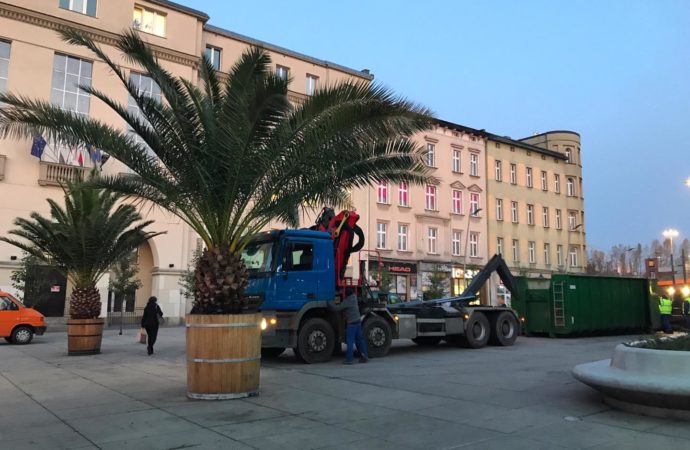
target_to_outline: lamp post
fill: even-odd
[[[569,229],[568,236],[566,254],[566,273],[570,272],[569,271],[570,265],[570,232],[575,231],[582,226],[582,224],[578,224]]]
[[[627,259],[627,254],[635,249],[636,248],[632,247],[625,250],[625,252],[626,258],[625,256],[624,263],[625,263]],[[632,268],[632,258],[631,256],[629,267],[630,265],[630,270],[631,276],[633,271]]]
[[[662,232],[663,236],[670,241],[670,258],[671,268],[672,282],[672,286],[675,286],[675,272],[673,256],[673,238],[677,237],[680,233],[675,229],[667,229]]]
[[[468,246],[470,230],[470,217],[476,217],[478,213],[482,210],[482,208],[478,208],[468,214],[467,224],[466,231],[466,242],[464,255],[463,262],[463,281],[466,288],[468,284],[466,277],[466,269],[468,254]]]

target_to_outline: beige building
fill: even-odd
[[[374,78],[366,71],[359,71],[304,55],[209,25],[207,14],[164,0],[0,0],[0,90],[51,101],[67,109],[124,127],[124,123],[103,104],[80,90],[78,85],[91,84],[123,104],[128,104],[128,94],[102,62],[96,60],[88,51],[63,43],[55,30],[65,26],[77,27],[87,32],[117,61],[124,67],[129,77],[151,96],[160,96],[160,92],[151,79],[124,60],[113,46],[116,33],[130,26],[140,30],[141,36],[153,46],[162,65],[174,75],[197,81],[200,56],[205,52],[219,71],[226,72],[250,44],[268,50],[278,73],[291,79],[289,97],[297,102],[309,95],[320,83],[331,83],[346,79],[369,81]],[[39,157],[31,155],[32,142],[28,141],[0,140],[0,233],[6,234],[16,216],[26,217],[33,211],[48,214],[46,198],[60,199],[62,194],[57,181],[63,178],[77,179],[95,165],[100,166],[99,157],[83,148],[64,148],[49,142]],[[140,277],[144,286],[137,291],[136,301],[127,305],[128,310],[142,306],[149,295],[156,295],[167,317],[182,317],[187,306],[180,294],[179,277],[186,268],[198,241],[195,234],[177,218],[155,209],[144,209],[147,218],[156,220],[151,229],[168,231],[139,250]],[[50,283],[50,289],[39,302],[54,315],[62,316],[68,287],[62,278],[46,271],[45,277]],[[22,257],[20,250],[0,242],[0,289],[11,290],[10,276]],[[101,166],[104,173],[127,173],[128,169],[112,159]],[[103,302],[103,316],[107,315],[107,278],[99,283]],[[136,105],[129,103],[130,111],[137,112]]]
[[[582,167],[580,155],[580,136],[572,131],[554,131],[519,140],[514,140],[488,133],[486,137],[487,173],[488,230],[489,254],[501,253],[514,274],[549,277],[551,273],[560,272],[583,273],[586,264],[585,253],[584,200],[582,192]]]
[[[383,262],[383,269],[391,273],[391,292],[397,293],[402,299],[416,299],[422,295],[430,273],[436,268],[447,274],[449,295],[462,292],[464,285],[463,269],[475,269],[487,262],[486,154],[482,132],[463,126],[439,120],[433,129],[417,136],[416,140],[425,150],[425,163],[431,168],[430,173],[440,182],[423,186],[410,186],[404,183],[394,184],[383,180],[374,188],[353,192],[353,203],[362,217],[360,223],[368,243],[366,247],[374,251],[362,257],[369,257],[369,277],[374,278],[378,259]]]

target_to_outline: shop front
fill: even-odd
[[[443,297],[450,295],[452,288],[451,282],[452,276],[452,266],[450,263],[420,262],[419,266],[420,270],[420,282],[423,287],[421,291],[428,291],[434,281],[442,286],[438,286],[443,290]],[[439,282],[439,279],[433,275],[439,273],[444,275]]]
[[[388,285],[389,292],[397,295],[400,301],[405,301],[417,299],[417,263],[382,260],[380,265],[375,261],[369,260],[369,278],[375,280],[379,277],[379,274],[385,278]]]

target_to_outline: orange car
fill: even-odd
[[[42,335],[46,331],[45,318],[41,313],[31,308],[25,306],[10,294],[0,290],[0,337],[4,337],[7,342],[18,344],[27,344],[31,342],[35,334]]]

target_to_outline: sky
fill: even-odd
[[[285,1],[242,2],[210,0],[177,0],[181,3],[209,14],[211,24],[308,55],[358,69],[370,68],[376,81],[431,109],[438,118],[517,139],[549,130],[563,129],[575,131],[581,135],[587,240],[588,247],[608,250],[612,245],[646,243],[660,238],[663,229],[674,228],[680,232],[679,240],[690,236],[690,189],[682,183],[690,176],[690,141],[685,137],[690,129],[690,0],[578,0],[562,1],[540,0],[431,0],[421,1],[379,0],[339,2]]]

